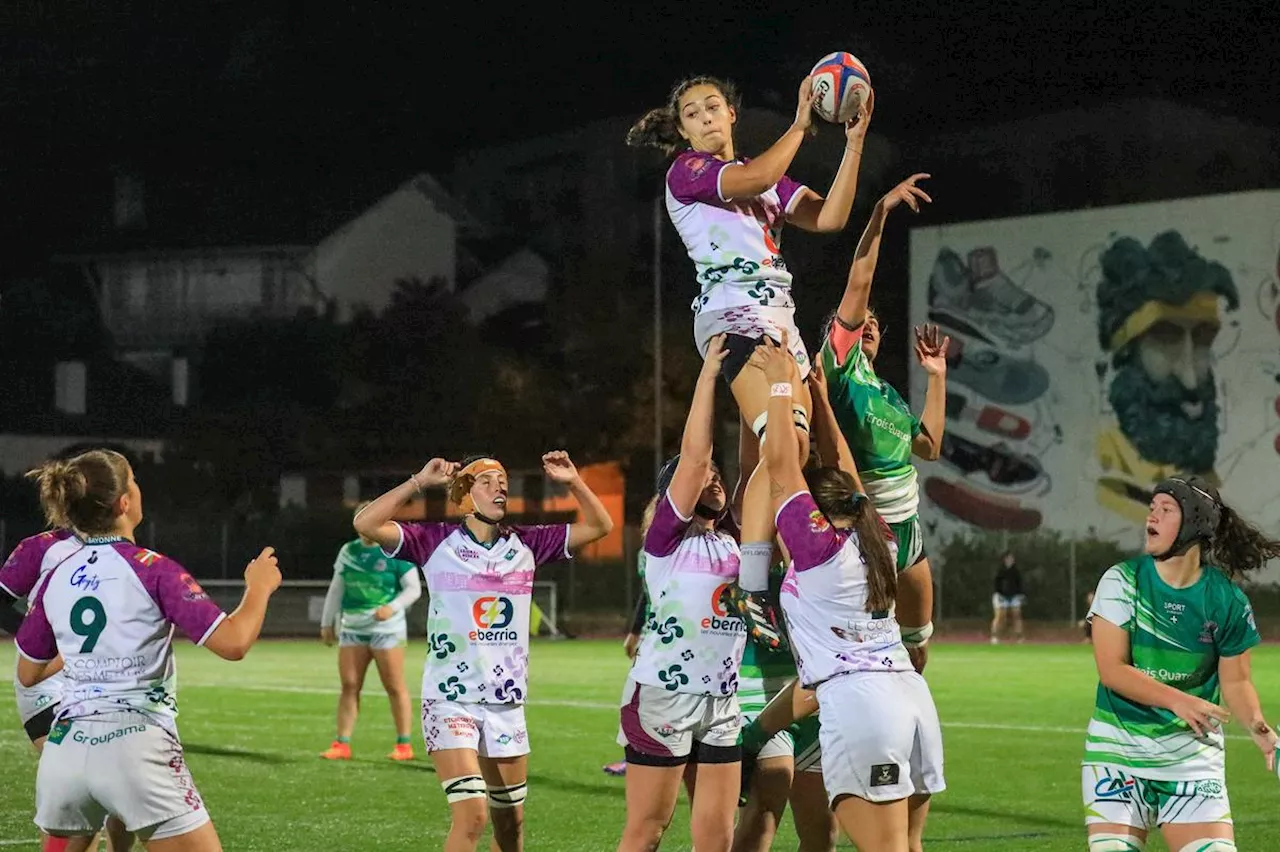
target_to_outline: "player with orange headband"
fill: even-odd
[[[430,644],[423,676],[422,725],[426,747],[447,795],[452,821],[444,852],[470,852],[477,849],[491,814],[495,848],[507,852],[523,848],[522,830],[529,744],[523,705],[527,691],[529,627],[535,567],[570,557],[572,551],[606,536],[614,524],[599,498],[588,488],[565,451],[554,451],[541,457],[546,477],[567,487],[579,505],[581,520],[572,524],[517,526],[505,524],[509,481],[503,464],[490,457],[472,457],[459,464],[435,457],[406,481],[379,497],[355,516],[357,533],[380,544],[386,555],[420,565],[429,592],[428,633]],[[399,508],[426,489],[448,486],[449,500],[465,514],[461,522],[402,523],[391,520]]]

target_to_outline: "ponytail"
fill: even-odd
[[[685,143],[678,131],[678,121],[674,109],[668,106],[652,109],[636,122],[629,130],[626,136],[626,144],[631,147],[651,147],[661,149],[666,156],[671,156],[681,149]]]
[[[679,117],[680,99],[689,89],[699,85],[708,85],[717,89],[731,108],[736,111],[740,108],[740,96],[736,86],[730,81],[702,75],[688,78],[677,83],[670,92],[667,104],[662,107],[651,109],[630,128],[626,137],[626,145],[633,147],[651,147],[661,149],[666,156],[671,156],[686,147],[687,143],[679,132],[680,124]]]
[[[1220,504],[1220,519],[1209,546],[1208,561],[1219,566],[1232,579],[1262,568],[1269,559],[1280,558],[1280,541],[1267,538],[1261,531],[1246,521],[1226,504]]]
[[[71,529],[90,535],[107,534],[114,528],[119,498],[127,492],[130,472],[130,465],[123,455],[110,450],[91,450],[67,460],[51,460],[25,475],[35,483],[47,524],[52,528]]]
[[[866,611],[870,613],[887,611],[892,608],[896,597],[897,570],[896,563],[888,546],[892,534],[868,498],[857,490],[854,478],[848,473],[833,467],[823,467],[805,472],[805,479],[816,504],[828,519],[847,518],[853,522],[853,529],[857,533],[861,555],[867,567],[867,592]]]
[[[890,531],[870,501],[863,495],[857,495],[861,498],[857,502],[853,517],[854,527],[858,534],[861,553],[867,568],[868,590],[866,608],[867,612],[883,612],[892,609],[896,598],[897,569],[894,557],[888,546]]]

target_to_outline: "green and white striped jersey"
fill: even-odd
[[[1248,597],[1220,569],[1206,564],[1198,581],[1187,588],[1175,589],[1161,580],[1151,555],[1142,555],[1111,566],[1099,582],[1088,618],[1098,617],[1129,631],[1132,665],[1158,681],[1216,704],[1222,699],[1217,665],[1221,657],[1238,656],[1261,641]],[[1143,779],[1167,781],[1224,780],[1225,746],[1223,731],[1216,729],[1197,739],[1188,725],[1167,709],[1137,704],[1098,684],[1095,710],[1087,731],[1084,763],[1120,767]]]

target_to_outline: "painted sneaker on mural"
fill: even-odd
[[[940,250],[930,277],[929,294],[929,315],[931,320],[988,342],[1019,346],[1033,342],[1047,334],[1054,324],[1054,312],[1051,306],[1029,294],[1000,270],[995,248],[983,247],[970,251],[967,266],[954,251],[944,248]]]
[[[966,345],[962,339],[953,338],[948,353],[948,380],[967,387],[993,402],[1003,405],[1024,405],[1035,401],[1048,389],[1050,380],[1047,370],[1037,362],[1004,354],[994,349]]]
[[[1035,496],[1046,493],[1051,487],[1051,480],[1035,456],[1015,452],[1002,443],[987,446],[947,431],[943,436],[940,459],[950,470],[961,475],[966,484],[999,494]]]

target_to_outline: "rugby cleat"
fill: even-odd
[[[320,755],[323,759],[332,760],[350,760],[352,756],[350,744],[340,742],[335,740],[326,751]]]
[[[407,743],[397,743],[394,747],[392,752],[387,755],[388,759],[394,761],[406,761],[414,759],[414,752],[412,746]]]
[[[724,593],[727,605],[742,619],[747,630],[748,637],[759,646],[776,651],[789,651],[790,647],[781,615],[776,604],[767,593],[746,591],[736,583],[729,586]]]

